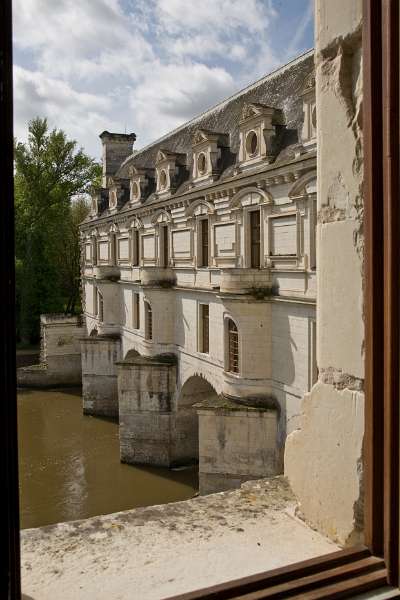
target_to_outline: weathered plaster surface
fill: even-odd
[[[359,500],[362,474],[359,467],[359,459],[362,454],[362,446],[364,426],[364,403],[362,394],[347,389],[338,391],[330,385],[318,383],[310,394],[306,395],[303,401],[303,416],[300,429],[290,434],[290,442],[287,446],[286,455],[286,474],[296,495],[300,500],[300,512],[312,526],[325,533],[332,539],[341,544],[354,543],[357,539],[358,528],[356,507]],[[300,465],[306,465],[307,476]]]
[[[362,182],[363,178],[362,131],[362,77],[361,30],[362,4],[360,0],[316,0],[316,79],[318,193],[317,200],[317,358],[319,381],[304,398],[298,428],[287,437],[285,452],[285,472],[300,502],[302,518],[342,545],[362,542],[363,497],[362,454],[364,430],[364,332],[363,309],[363,263],[364,255]]]
[[[307,526],[293,515],[295,500],[283,477],[245,483],[240,490],[220,493],[181,502],[149,507],[42,528],[22,531],[22,592],[34,600],[156,600],[269,569],[337,550],[337,546]]]

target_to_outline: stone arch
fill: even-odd
[[[126,353],[123,360],[128,362],[142,355],[135,349],[131,348]]]
[[[179,462],[187,463],[197,461],[199,457],[199,430],[196,404],[208,402],[213,403],[218,397],[214,388],[205,378],[198,374],[194,374],[187,379],[181,388],[177,400],[177,409],[175,415],[175,443],[174,454]]]
[[[218,395],[213,385],[201,374],[196,373],[189,376],[185,381],[181,387],[178,399],[178,410],[183,407],[193,407],[194,404],[205,401],[211,401],[218,398]]]
[[[170,213],[164,209],[160,209],[162,210],[159,210],[152,216],[151,221],[152,225],[156,225],[160,223],[168,223],[168,225],[172,221]]]
[[[306,186],[318,177],[316,171],[309,171],[304,175],[297,180],[292,186],[288,194],[289,198],[291,198],[302,195],[307,193],[306,190]]]
[[[232,198],[229,205],[230,209],[242,207],[242,199],[246,196],[250,194],[258,194],[259,198],[258,204],[273,204],[273,198],[271,193],[265,190],[253,186],[251,187],[245,188],[236,193]]]
[[[128,227],[131,228],[139,230],[139,229],[143,229],[143,223],[141,219],[139,217],[135,216],[129,222]]]
[[[186,212],[186,217],[198,216],[196,214],[205,214],[209,215],[214,213],[214,206],[209,202],[204,199],[198,199],[193,202],[187,207]],[[203,213],[202,207],[206,208]]]

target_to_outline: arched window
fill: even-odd
[[[231,319],[227,319],[228,348],[228,372],[239,373],[239,349],[238,330],[236,325]]]
[[[151,340],[152,340],[153,334],[153,327],[152,310],[151,306],[149,302],[145,301],[145,335],[146,339]]]

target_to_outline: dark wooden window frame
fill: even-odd
[[[169,227],[166,223],[160,226],[160,233],[161,233],[160,237],[161,253],[160,251],[161,257],[161,266],[166,269],[169,265],[169,255],[170,251],[169,246]]]
[[[140,235],[139,230],[136,228],[132,230],[133,242],[132,262],[132,266],[139,266],[140,264]]]
[[[151,341],[153,340],[153,312],[152,307],[149,301],[145,300],[144,302],[145,312],[145,339]]]
[[[199,330],[200,338],[200,352],[202,353],[209,354],[209,304],[200,303],[199,307],[200,317],[200,332]]]
[[[227,371],[231,373],[239,374],[240,370],[240,357],[239,336],[239,332],[237,324],[230,318],[226,318],[226,326],[227,348]]]
[[[258,269],[261,265],[261,209],[255,210],[250,210],[248,214],[249,239],[250,257],[250,268]],[[258,239],[255,238],[255,231],[258,230]],[[259,221],[255,228],[254,226],[254,221]]]
[[[198,220],[198,229],[200,237],[200,242],[198,245],[198,249],[200,256],[198,267],[203,268],[209,267],[209,218],[205,217]]]
[[[364,12],[363,36],[364,56],[364,134],[365,176],[364,187],[365,221],[365,273],[366,375],[365,386],[366,408],[365,451],[365,547],[346,550],[175,597],[180,600],[213,599],[237,599],[245,594],[247,600],[266,598],[346,598],[387,584],[392,587],[392,598],[400,598],[399,581],[399,331],[400,263],[398,254],[400,225],[399,192],[399,0],[363,0]],[[2,134],[2,151],[0,155],[0,196],[2,200],[2,218],[0,222],[0,261],[3,275],[0,343],[3,357],[0,364],[1,421],[1,474],[3,483],[2,556],[1,598],[20,600],[20,567],[17,428],[15,359],[15,299],[13,186],[12,69],[11,0],[3,0],[0,4],[0,130]]]

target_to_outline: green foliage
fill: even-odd
[[[55,312],[75,312],[79,303],[79,237],[78,224],[86,217],[88,209],[83,195],[98,182],[102,169],[96,161],[85,154],[82,149],[78,149],[75,141],[68,140],[64,132],[56,129],[49,131],[46,119],[36,118],[29,123],[28,143],[16,142],[14,155],[15,165],[16,254],[17,296],[17,335],[24,341],[35,342],[39,336],[40,314]]]

